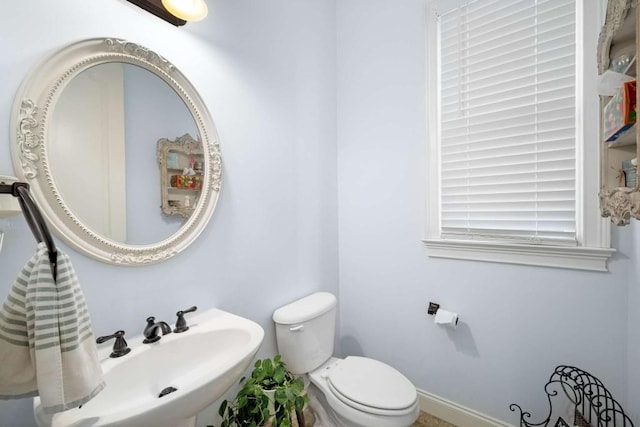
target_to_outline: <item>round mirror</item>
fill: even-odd
[[[12,120],[13,137],[12,146],[14,166],[20,179],[29,183],[35,200],[58,235],[75,248],[99,260],[120,265],[138,265],[159,262],[180,252],[200,234],[213,213],[221,186],[221,161],[216,130],[204,103],[184,75],[164,58],[141,46],[127,41],[107,38],[86,40],[67,46],[42,62],[25,80],[17,95]]]

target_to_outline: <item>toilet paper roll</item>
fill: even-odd
[[[438,309],[435,315],[435,323],[438,324],[450,327],[455,329],[458,325],[459,317],[457,313],[452,312],[442,309]]]

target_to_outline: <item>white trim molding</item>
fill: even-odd
[[[607,272],[607,260],[614,254],[616,249],[587,247],[563,246],[544,246],[511,244],[490,242],[477,242],[431,239],[423,240],[429,250],[429,257],[471,260],[515,264],[519,264]]]
[[[427,392],[423,390],[417,389],[420,410],[460,427],[515,427],[514,425],[506,423],[486,415],[460,405],[448,400]]]

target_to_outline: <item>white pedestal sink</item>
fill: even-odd
[[[34,398],[34,414],[39,427],[173,427],[189,425],[189,420],[223,395],[225,391],[235,384],[248,368],[264,337],[264,332],[261,326],[250,320],[216,309],[212,309],[188,318],[190,328],[187,332],[166,334],[156,343],[142,344],[143,336],[126,337],[131,353],[119,358],[109,358],[111,345],[100,346],[99,354],[106,384],[106,388],[84,406],[59,413],[52,416],[44,414],[38,398]],[[170,387],[176,390],[159,397],[161,393]]]

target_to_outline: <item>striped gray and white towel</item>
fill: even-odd
[[[0,309],[0,399],[15,399],[39,395],[45,412],[55,413],[79,406],[88,401],[105,387],[97,355],[88,310],[75,272],[67,255],[58,250],[57,285],[54,281],[50,267],[47,248],[44,243],[40,243],[35,254],[27,263],[18,276],[6,300]]]

